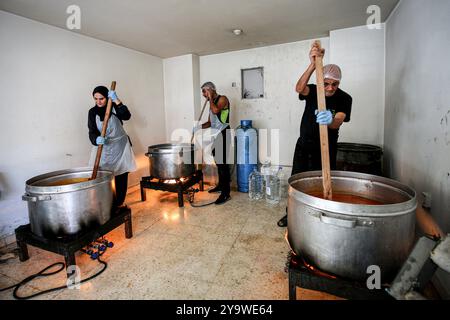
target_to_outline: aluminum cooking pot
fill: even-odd
[[[414,243],[416,199],[416,194],[414,190],[394,180],[362,173],[338,171],[331,172],[333,194],[351,194],[383,203],[383,205],[369,205],[344,203],[326,200],[309,195],[322,190],[322,171],[313,171],[294,175],[289,180],[288,213],[288,242],[296,254],[301,255],[312,264],[322,270],[345,278],[364,281],[368,278],[367,267],[372,266],[378,266],[381,272],[382,280],[391,281],[408,256]]]
[[[186,177],[191,175],[195,172],[194,155],[194,144],[160,144],[159,145],[149,146],[148,151],[145,155],[149,158],[150,174],[153,177],[160,179],[178,179],[182,177]]]
[[[25,193],[21,198],[28,203],[28,208],[31,231],[37,235],[48,238],[61,237],[75,234],[81,231],[92,229],[107,222],[110,218],[113,201],[113,173],[109,171],[99,170],[97,179],[86,181],[92,175],[92,168],[77,168],[52,172],[34,177],[26,181]],[[65,184],[59,184],[60,181],[75,181],[84,179],[84,182]]]

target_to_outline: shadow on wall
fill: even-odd
[[[386,148],[384,149],[383,158],[383,172],[384,176],[388,178],[392,178],[392,173],[393,161],[392,154],[388,148]]]
[[[6,191],[7,190],[9,189],[9,185],[5,176],[1,171],[0,173],[0,201],[2,200],[5,195]]]
[[[139,110],[134,111],[130,110],[132,114],[130,121],[124,122],[124,128],[130,138],[132,144],[132,148],[136,155],[141,152],[146,150],[146,146],[142,143],[141,135],[138,134],[139,128],[145,128],[149,123],[145,120],[140,120],[144,117],[139,116]]]
[[[395,161],[394,157],[395,153],[394,149],[398,152],[402,133],[400,130],[401,126],[401,113],[400,106],[406,104],[406,96],[401,86],[403,82],[400,80],[404,78],[406,71],[406,67],[404,64],[398,74],[395,80],[386,85],[392,84],[392,87],[386,89],[386,96],[391,97],[390,99],[386,99],[385,113],[384,150],[384,157],[383,161],[384,175],[389,178],[394,178],[394,176],[398,175],[394,167],[395,163],[398,159]],[[395,100],[392,98],[395,97]]]

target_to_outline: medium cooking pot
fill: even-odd
[[[109,171],[99,170],[96,180],[88,180],[92,173],[92,168],[77,168],[52,172],[34,177],[26,181],[25,193],[21,198],[28,203],[28,208],[31,231],[37,235],[48,238],[63,237],[94,228],[107,222],[110,218],[113,201],[113,173]],[[61,184],[59,182],[81,181],[85,182]]]
[[[148,151],[145,155],[149,158],[150,172],[150,176],[160,179],[178,179],[182,177],[186,177],[191,175],[195,172],[194,155],[194,144],[158,144],[160,145],[149,146]]]
[[[381,177],[361,173],[338,171],[331,171],[332,188],[333,194],[351,194],[383,203],[383,205],[371,205],[344,203],[326,200],[309,195],[322,191],[322,178],[321,171],[313,171],[294,175],[289,180],[288,213],[288,242],[296,254],[301,255],[308,261],[322,270],[345,278],[362,281],[368,279],[367,267],[374,265],[380,267],[382,280],[391,281],[410,253],[414,240],[416,200],[416,194],[414,190],[396,181]]]
[[[348,171],[365,173],[379,176],[383,175],[382,165],[383,161],[383,151],[381,147],[367,144],[351,143],[339,142],[337,145],[337,160],[336,162],[338,171]]]

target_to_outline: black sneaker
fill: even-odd
[[[231,199],[231,196],[228,194],[229,195],[221,194],[215,202],[216,205],[220,205],[226,202]]]
[[[288,224],[287,215],[286,215],[278,221],[277,225],[280,227],[287,227]]]
[[[219,186],[217,186],[213,188],[209,190],[208,189],[208,193],[221,193],[221,190]]]

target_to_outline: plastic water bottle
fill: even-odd
[[[267,182],[265,195],[266,197],[266,202],[270,204],[276,204],[280,202],[281,196],[281,173],[282,167],[277,167],[279,168],[274,168],[271,173],[268,177],[268,182]]]
[[[263,198],[264,197],[263,186],[263,177],[255,168],[252,173],[249,176],[249,195],[250,199],[255,200],[259,200]]]
[[[263,165],[261,167],[261,174],[263,177],[263,184],[264,182],[263,188],[266,189],[269,185],[269,177],[271,174],[271,165],[270,161],[265,161]]]
[[[236,168],[238,192],[249,192],[249,176],[253,171],[254,169],[258,169],[258,133],[256,129],[252,127],[252,120],[241,120],[241,125],[236,130],[236,157],[237,163]]]

